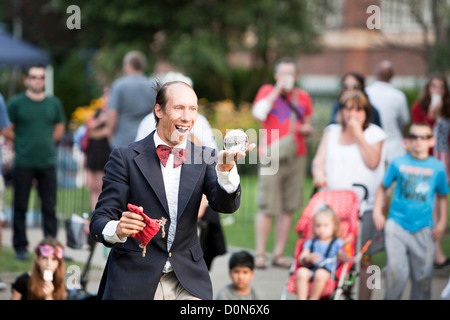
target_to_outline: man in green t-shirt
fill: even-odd
[[[56,237],[57,229],[57,222],[55,210],[56,205],[57,185],[55,166],[56,161],[55,148],[55,142],[60,140],[65,132],[65,117],[60,100],[53,96],[46,96],[44,89],[45,83],[45,67],[37,65],[29,68],[24,81],[27,90],[12,97],[8,102],[8,112],[14,133],[13,137],[15,153],[13,181],[14,181],[14,207],[13,230],[13,245],[16,252],[16,259],[23,260],[28,259],[27,247],[28,243],[26,234],[25,217],[28,207],[28,200],[34,178],[37,182],[37,189],[42,205],[43,226],[44,236]]]

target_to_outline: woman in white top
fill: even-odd
[[[314,180],[314,186],[318,188],[339,190],[348,189],[355,191],[362,201],[362,188],[352,187],[355,182],[366,186],[368,190],[367,210],[364,214],[361,233],[362,237],[361,242],[363,244],[370,239],[372,243],[361,263],[360,299],[370,299],[371,293],[366,284],[367,273],[366,269],[371,263],[370,255],[384,248],[383,235],[374,228],[371,213],[373,206],[376,190],[381,182],[385,169],[385,159],[384,142],[386,135],[384,131],[376,125],[370,123],[371,107],[365,95],[359,91],[354,91],[342,95],[340,111],[340,123],[330,125],[326,127],[312,163],[312,172]]]

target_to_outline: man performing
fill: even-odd
[[[112,248],[104,272],[98,294],[100,299],[212,299],[212,285],[197,234],[197,217],[202,195],[206,194],[210,206],[218,212],[233,213],[240,207],[240,180],[235,163],[236,159],[245,157],[245,153],[224,151],[217,153],[212,148],[196,146],[186,139],[194,124],[198,113],[198,99],[193,89],[182,81],[173,81],[158,86],[154,112],[158,128],[142,140],[113,150],[106,166],[103,181],[103,190],[100,196],[90,224],[91,235],[96,240]],[[146,247],[146,253],[143,257],[140,241],[132,237],[145,227],[143,216],[133,212],[129,212],[127,208],[128,203],[142,207],[144,213],[151,219],[166,220],[164,238],[162,230],[158,231]],[[170,151],[169,155],[158,157],[158,153],[167,146],[184,149]]]

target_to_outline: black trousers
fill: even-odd
[[[26,233],[26,214],[28,210],[29,195],[34,181],[37,182],[36,188],[41,202],[41,209],[43,221],[43,225],[44,237],[56,237],[57,231],[57,220],[55,211],[57,194],[57,180],[55,167],[51,167],[42,169],[35,168],[15,167],[13,173],[14,195],[13,239],[13,244],[15,251],[25,249],[28,244]]]

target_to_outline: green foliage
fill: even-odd
[[[233,93],[232,98],[236,104],[243,101],[251,102],[253,101],[260,86],[264,84],[263,79],[264,70],[261,68],[256,68],[236,67],[231,70],[231,84]],[[269,73],[269,78],[272,79],[272,73]]]
[[[116,78],[122,75],[123,58],[128,51],[135,50],[145,52],[145,49],[142,43],[138,42],[118,42],[120,43],[109,44],[97,49],[91,61],[94,75],[97,82],[100,87],[109,86],[113,83]],[[144,72],[149,75],[152,71],[152,60],[148,59],[146,68]]]
[[[193,78],[196,90],[200,96],[211,100],[232,99],[237,105],[241,100],[247,101],[254,98],[256,83],[260,84],[271,80],[271,72],[273,60],[282,55],[297,56],[299,52],[313,48],[312,41],[315,35],[312,31],[311,23],[308,19],[305,0],[269,0],[244,2],[235,0],[222,1],[218,0],[200,1],[175,0],[161,1],[130,0],[126,2],[119,0],[75,0],[70,3],[80,7],[82,18],[82,31],[73,34],[73,48],[95,47],[97,51],[94,62],[95,70],[99,72],[101,86],[117,75],[117,54],[124,54],[122,48],[142,48],[149,58],[151,67],[156,60],[167,60]],[[234,67],[243,70],[239,65],[230,66],[230,54],[244,53],[260,63],[257,72],[258,77],[245,84],[235,77]],[[50,2],[49,9],[60,12],[68,6],[65,0],[36,0],[42,2]],[[248,74],[255,70],[247,69]]]
[[[418,99],[420,92],[422,88],[418,85],[417,86],[409,88],[403,88],[402,91],[405,95],[407,99],[408,105],[410,109],[414,103]],[[407,136],[408,132],[409,132],[410,124],[408,124],[403,127],[403,132],[404,136]]]
[[[315,35],[306,10],[306,0],[262,0],[258,1],[218,0],[172,0],[158,1],[136,0],[125,1],[119,0],[74,0],[69,3],[64,0],[22,0],[20,14],[23,21],[23,37],[52,52],[55,75],[55,94],[63,101],[68,118],[75,107],[88,104],[90,100],[99,96],[102,87],[110,85],[121,73],[122,58],[127,51],[137,49],[145,53],[149,61],[147,74],[152,74],[156,61],[167,61],[192,78],[198,96],[213,101],[231,99],[238,108],[242,101],[251,102],[260,84],[271,82],[273,61],[281,55],[297,56],[301,52],[310,51]],[[65,21],[70,15],[66,11],[69,4],[79,6],[81,14],[81,30],[68,30]],[[12,25],[14,8],[13,0],[0,4],[0,11],[4,10],[5,22]],[[245,60],[252,59],[251,67]]]
[[[421,90],[421,88],[418,84],[417,86],[409,88],[403,88],[402,91],[405,95],[407,99],[408,105],[410,108],[414,102],[417,101],[418,98]]]
[[[55,96],[59,97],[62,102],[66,115],[67,119],[69,119],[70,115],[77,106],[88,104],[96,92],[96,82],[88,70],[90,56],[82,51],[77,51],[67,55],[67,56],[58,67],[54,68]]]
[[[450,52],[450,44],[447,40],[446,42],[440,43],[435,44],[430,51],[428,62],[428,71],[431,72],[438,70],[444,74],[450,72],[450,58],[449,60]]]

